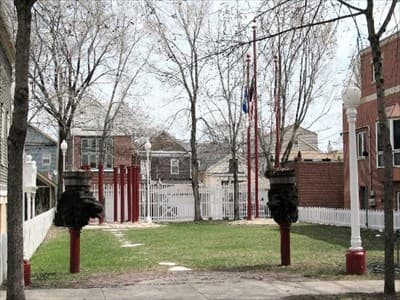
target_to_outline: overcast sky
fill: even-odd
[[[332,61],[331,68],[329,74],[330,82],[327,93],[332,97],[333,102],[328,114],[317,122],[310,125],[314,115],[320,113],[321,107],[317,105],[310,112],[310,118],[305,122],[304,126],[317,132],[319,136],[319,147],[322,151],[326,151],[328,143],[330,140],[334,149],[342,149],[342,138],[340,134],[342,129],[342,101],[340,96],[343,86],[343,82],[348,73],[348,68],[351,58],[357,47],[357,33],[353,20],[348,19],[340,22],[337,32],[337,41],[336,54]],[[188,103],[182,100],[170,101],[176,95],[177,91],[171,91],[171,88],[154,82],[148,94],[144,99],[146,105],[149,109],[149,113],[157,124],[164,127],[170,124],[171,116]],[[187,121],[182,114],[172,125],[169,129],[177,138],[184,139],[189,139],[189,134]],[[365,36],[362,42],[363,47],[369,46],[365,38],[366,30],[364,16],[360,16],[357,20],[361,33]],[[396,29],[396,20],[398,20],[400,9],[398,4],[395,17],[389,27],[388,33],[393,33]],[[384,9],[387,4],[387,0],[376,1],[377,11],[381,16],[385,11]],[[358,1],[353,1],[352,4],[357,4]],[[383,21],[378,16],[377,21]],[[251,30],[249,27],[249,38],[251,34]]]

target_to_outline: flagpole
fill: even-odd
[[[246,64],[246,78],[247,100],[248,110],[247,139],[247,196],[248,194],[247,201],[247,220],[251,220],[252,218],[252,214],[251,191],[251,113],[250,102],[249,79],[250,57],[249,53],[248,55],[247,53]]]
[[[280,96],[279,68],[280,61],[278,56],[274,56],[275,72],[275,107],[276,125],[276,129],[275,156],[275,169],[279,169],[280,167],[280,98],[279,100]]]
[[[253,60],[254,68],[253,66],[254,76],[254,89],[253,93],[254,97],[254,136],[255,166],[255,207],[256,211],[255,214],[255,218],[259,218],[259,210],[258,187],[258,177],[259,173],[258,166],[258,125],[257,94],[257,63],[256,40],[256,21],[254,18],[252,27],[253,29]]]

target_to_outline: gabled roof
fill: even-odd
[[[300,126],[297,130],[297,134],[301,133],[299,132],[304,132],[305,134],[316,135],[318,134],[315,132]],[[285,134],[292,131],[292,129],[294,126],[295,125],[290,125],[284,128],[284,130]],[[275,135],[275,131],[273,131],[270,133],[265,135],[265,137],[269,137],[271,134],[274,135]]]
[[[204,143],[198,144],[197,148],[198,158],[200,161],[199,170],[202,171],[206,170],[208,167],[216,163],[222,159],[229,154],[229,150],[227,146],[220,143],[210,142],[206,142],[208,143]]]
[[[56,146],[57,145],[57,141],[49,135],[37,128],[31,125],[28,125],[26,140],[25,144],[28,145],[52,145]],[[37,133],[40,136],[41,140],[38,139],[33,136],[33,132]]]
[[[231,157],[231,155],[226,155],[226,156],[216,162],[208,167],[206,170],[207,173],[229,173],[229,164]],[[238,157],[238,172],[241,173],[245,173],[247,170],[247,165],[245,161],[242,157]]]
[[[176,151],[187,152],[185,148],[182,146],[178,140],[167,132],[165,131],[161,131],[160,133],[150,138],[150,142],[152,146],[151,149],[153,151]]]

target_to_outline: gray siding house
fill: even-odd
[[[32,160],[36,161],[37,170],[49,178],[55,180],[57,173],[57,141],[52,138],[45,133],[38,129],[30,125],[29,125],[27,130],[27,134],[25,144],[25,153],[32,156]]]
[[[15,53],[11,36],[9,33],[9,28],[7,24],[6,18],[3,12],[3,7],[0,7],[0,186],[5,186],[7,182],[8,159],[7,156],[7,142],[8,132],[11,122],[11,107],[12,99],[11,90],[12,70],[15,58]],[[4,5],[1,2],[0,5]]]

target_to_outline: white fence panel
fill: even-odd
[[[299,221],[304,222],[340,226],[344,226],[348,227],[351,226],[351,214],[350,209],[341,209],[318,207],[299,207]],[[360,228],[367,228],[378,230],[384,230],[384,214],[382,210],[360,210]],[[394,211],[394,229],[400,229],[400,211]]]
[[[54,217],[55,209],[53,208],[48,211],[41,214],[29,220],[25,221],[23,225],[24,243],[24,258],[29,260],[37,248],[43,241],[48,231],[52,224]]]
[[[154,221],[188,221],[194,219],[194,199],[191,184],[174,184],[170,185],[162,184],[150,184],[150,215]],[[234,219],[233,187],[213,187],[199,186],[201,215],[203,219],[209,219],[220,220],[225,218]],[[104,196],[105,194],[105,218],[106,222],[114,222],[114,185],[105,185]],[[147,215],[147,184],[140,184],[140,194],[139,205],[140,219],[144,220]],[[239,189],[239,211],[241,219],[247,217],[247,186],[241,185]],[[259,211],[260,217],[271,216],[266,204],[268,200],[268,195],[267,190],[259,190],[259,197],[260,201]],[[121,200],[120,197],[120,185],[118,185],[118,198],[117,209],[118,221],[120,221]],[[127,189],[125,184],[124,192],[125,204],[125,220],[128,215],[127,194]],[[98,198],[98,187],[94,184],[93,189],[95,197]],[[252,210],[254,216],[255,212],[254,199],[253,201]],[[254,193],[252,193],[252,200],[254,197]]]

